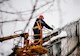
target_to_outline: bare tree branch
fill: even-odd
[[[8,6],[15,11],[16,11],[16,15],[20,18],[18,19],[22,19],[23,21],[22,13],[19,13],[18,10],[13,7],[11,3],[7,2]]]
[[[0,22],[1,23],[5,23],[12,22],[23,21],[29,21],[27,20],[21,20],[15,19],[15,20],[3,21]]]
[[[34,17],[36,17],[48,11],[53,5],[52,3],[47,9],[36,16]]]
[[[24,33],[24,32],[28,26],[30,21],[32,18],[35,11],[35,9],[37,5],[38,0],[36,0],[34,5],[33,8],[31,15],[28,22],[25,27],[22,33]]]
[[[0,11],[1,12],[12,14],[23,13],[28,12],[33,13],[31,12],[32,10],[23,11],[19,12],[12,12],[1,10]],[[35,8],[35,12],[36,11],[43,7],[48,5],[49,4],[53,2],[54,1],[49,1],[51,2],[47,2],[46,4],[39,6],[41,7]]]
[[[1,4],[6,1],[10,1],[8,0],[0,0],[0,4]]]

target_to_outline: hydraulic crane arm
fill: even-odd
[[[0,42],[11,39],[16,38],[21,36],[22,37],[26,37],[24,36],[28,33],[22,33],[24,34],[19,34],[8,36],[4,37],[0,37]]]

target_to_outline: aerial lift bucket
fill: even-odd
[[[44,47],[42,47],[42,35],[40,35],[41,37],[38,42],[35,43],[31,45],[29,45],[29,41],[27,40],[28,36],[28,34],[26,34],[24,38],[24,47],[22,48],[18,48],[16,54],[17,52],[17,56],[27,56],[25,55],[32,56],[41,54],[45,54],[49,51]]]

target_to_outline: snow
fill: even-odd
[[[66,37],[67,35],[66,31],[62,31],[59,35],[53,37],[48,41],[44,43],[43,42],[43,46],[44,46],[55,40],[59,38]]]

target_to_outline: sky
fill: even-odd
[[[70,23],[71,22],[78,20],[80,17],[80,0],[38,0],[38,2],[36,8],[42,7],[36,11],[35,12],[33,16],[32,20],[31,20],[29,25],[25,31],[25,32],[29,32],[30,36],[32,33],[32,28],[37,17],[38,19],[39,15],[43,15],[44,16],[44,20],[48,25],[52,27],[52,24],[55,28],[53,29],[59,28],[65,26],[65,25]],[[0,22],[3,21],[17,20],[15,19],[20,20],[26,20],[24,21],[13,22],[3,23],[4,24],[0,23],[0,26],[3,25],[2,27],[3,31],[3,34],[0,33],[1,36],[7,36],[19,33],[21,33],[21,32],[24,28],[27,23],[29,18],[31,14],[30,14],[34,4],[35,4],[35,0],[10,0],[6,1],[0,4],[0,10],[11,12],[19,12],[15,14],[3,13],[5,12],[0,12]],[[0,53],[4,53],[4,56],[6,56],[12,52],[12,50],[11,50],[13,46],[14,39],[10,40],[8,40],[1,43],[0,44]],[[51,2],[45,6],[41,7],[43,5],[47,3],[45,2]],[[19,31],[17,30],[21,30],[21,31],[14,33],[15,31]],[[18,41],[17,38],[16,41]],[[3,0],[0,0],[1,1]]]

